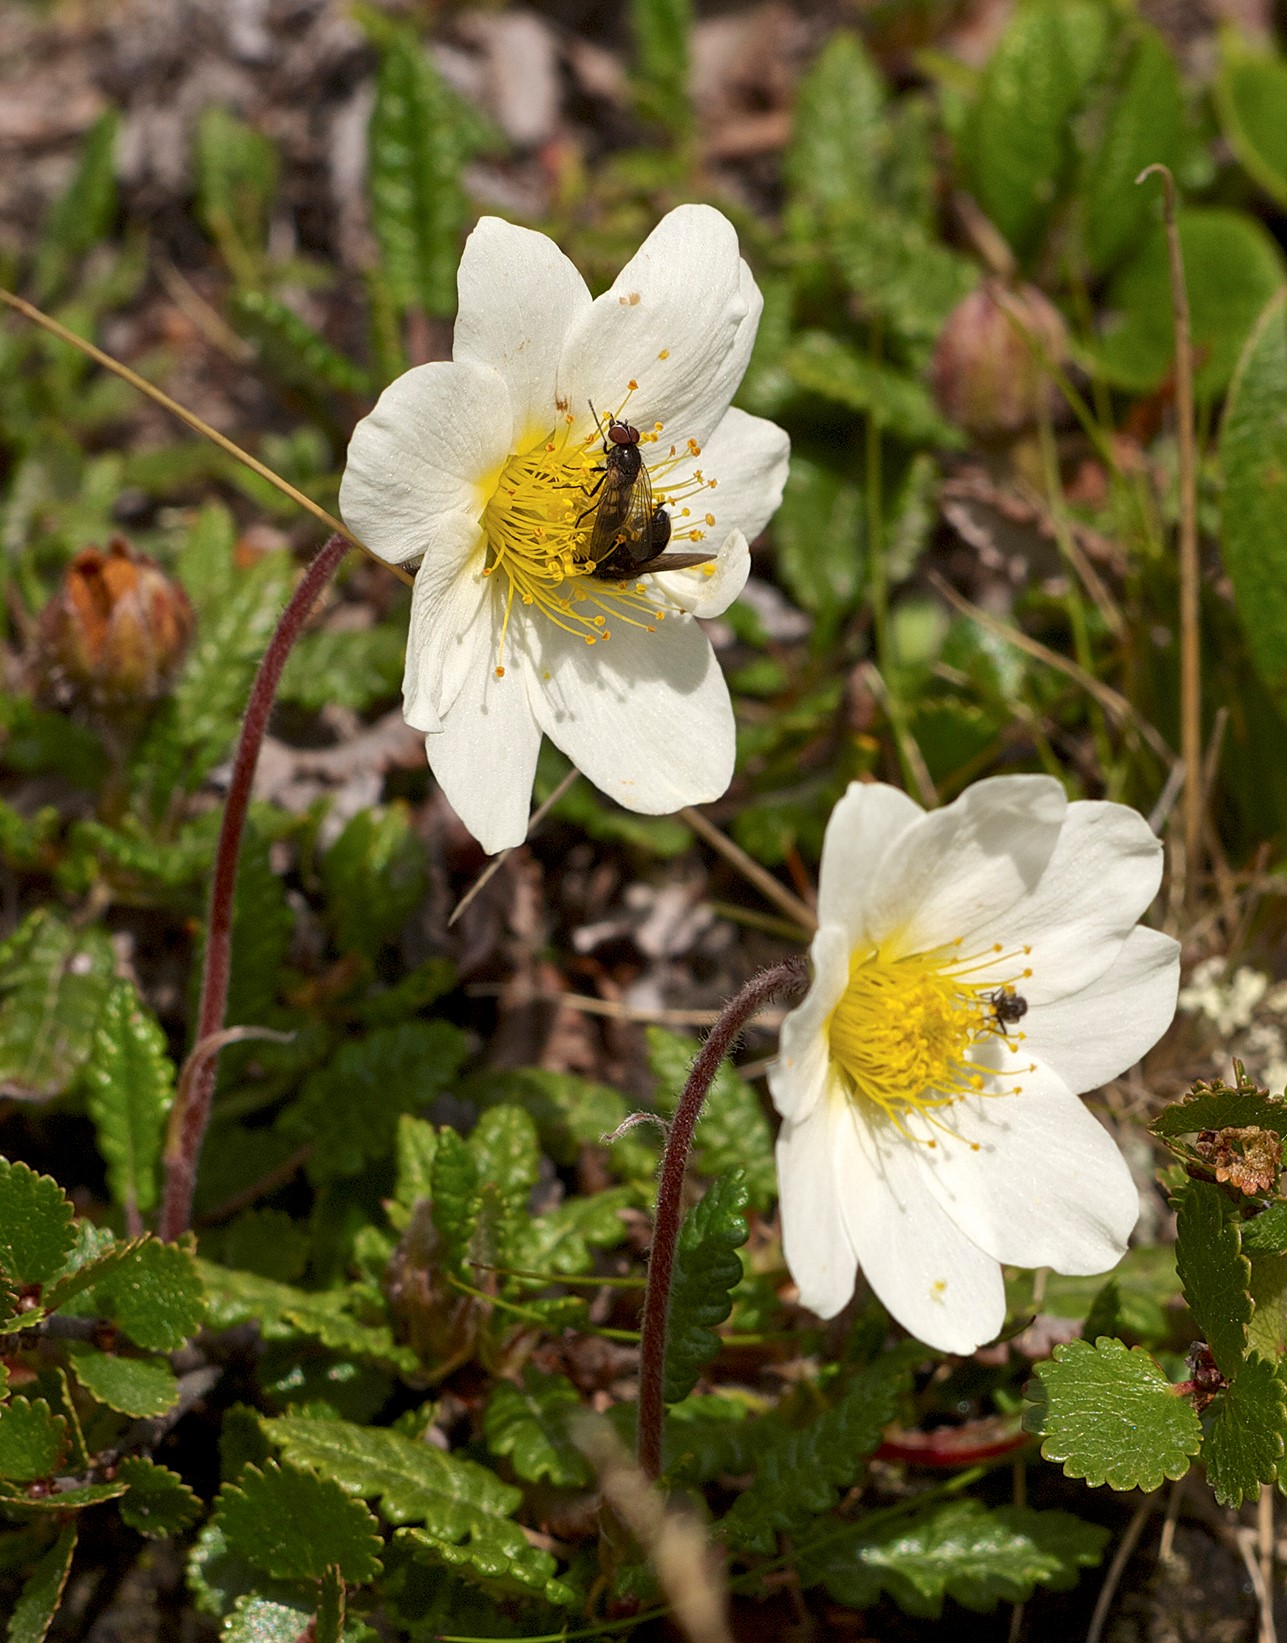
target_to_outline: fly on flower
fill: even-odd
[[[593,299],[579,272],[548,237],[487,217],[468,238],[458,275],[459,305],[451,359],[418,366],[391,383],[353,433],[339,499],[344,521],[371,551],[390,562],[416,565],[404,683],[404,715],[426,735],[426,755],[443,792],[466,826],[490,853],[525,838],[538,750],[546,735],[606,794],[636,813],[663,814],[720,797],[732,778],[736,733],[727,684],[698,618],[718,616],[739,595],[749,571],[748,541],[762,530],[781,500],[790,448],[781,428],[730,406],[754,344],[763,301],[728,220],[708,206],[684,205],[664,217],[608,290]]]
[[[1007,1029],[1009,1025],[1017,1025],[1027,1013],[1029,1007],[1026,999],[1018,992],[1013,984],[1006,984],[993,992],[988,999],[997,1029],[1004,1037],[1008,1036]]]
[[[642,459],[639,429],[611,417],[603,437],[604,464],[600,478],[589,494],[597,499],[578,517],[578,524],[591,515],[595,516],[588,551],[595,568],[592,574],[602,580],[625,582],[653,571],[681,569],[712,562],[714,554],[665,554],[672,534],[672,522],[664,507],[655,503],[647,468]],[[597,427],[602,428],[602,419],[591,404]]]

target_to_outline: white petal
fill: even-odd
[[[1049,1266],[1064,1274],[1093,1274],[1108,1270],[1121,1258],[1139,1213],[1139,1199],[1129,1169],[1109,1134],[1057,1075],[1039,1064],[1016,1079],[1023,1093],[1013,1096],[975,1097],[954,1105],[943,1118],[959,1139],[948,1137],[913,1114],[905,1115],[908,1129],[936,1143],[912,1148],[924,1178],[943,1210],[972,1240],[998,1261],[1028,1267]]]
[[[914,1336],[939,1350],[968,1354],[998,1335],[1005,1318],[1004,1288],[998,1261],[979,1247],[938,1205],[915,1156],[921,1149],[906,1140],[886,1119],[870,1122],[856,1103],[847,1103],[851,1124],[838,1128],[835,1162],[846,1229],[868,1282],[889,1313]]]
[[[834,1162],[837,1148],[845,1143],[842,1131],[850,1126],[842,1092],[830,1090],[802,1123],[785,1122],[778,1137],[776,1152],[784,1256],[799,1291],[801,1304],[821,1318],[832,1318],[848,1303],[854,1293],[857,1258],[845,1229]]]
[[[810,955],[813,975],[806,997],[783,1020],[779,1037],[779,1054],[768,1070],[768,1086],[777,1110],[785,1119],[800,1123],[809,1117],[832,1077],[827,1032],[828,1020],[848,985],[850,949],[843,931],[833,925],[819,928],[812,941]]]
[[[645,432],[661,421],[671,438],[704,443],[725,412],[747,363],[762,301],[739,256],[736,231],[722,214],[707,205],[684,205],[669,213],[654,229],[614,283],[570,329],[559,369],[558,392],[577,419],[577,434],[593,426],[586,403],[592,401],[601,416],[620,413]]]
[[[708,528],[715,539],[737,529],[750,541],[758,536],[780,505],[789,467],[790,441],[785,431],[772,422],[731,407],[700,449],[700,455],[683,461],[667,472],[665,481],[653,485],[659,501],[664,501],[667,490],[680,487],[696,468],[707,478],[718,483],[695,502],[689,503],[694,519],[708,511],[716,522]],[[685,521],[676,518],[673,522],[676,537],[680,537]]]
[[[1096,1089],[1129,1068],[1157,1042],[1174,1018],[1179,978],[1179,945],[1167,935],[1139,925],[1126,938],[1113,965],[1081,991],[1047,1004],[1033,1004],[1021,1025],[1034,1055],[1057,1073],[1074,1093]]]
[[[843,926],[851,949],[870,944],[873,939],[867,925],[866,912],[880,879],[881,864],[887,850],[894,851],[902,835],[911,824],[925,814],[919,805],[901,790],[885,784],[853,782],[833,810],[824,835],[819,874],[818,908],[820,920]]]
[[[485,366],[461,362],[434,362],[408,370],[385,389],[370,414],[359,422],[352,436],[338,498],[343,520],[373,553],[391,563],[403,563],[434,551],[439,525],[451,514],[479,519],[502,463],[510,453],[513,421],[508,390],[502,378]]]
[[[961,938],[968,954],[970,938],[979,931],[991,943],[1002,915],[1038,886],[1056,845],[1067,807],[1063,788],[1047,776],[1001,776],[974,783],[954,803],[916,819],[885,857],[867,910],[868,926],[875,940],[888,944],[887,958],[931,950]]]
[[[501,601],[493,597],[484,602],[479,648],[487,664],[470,670],[439,731],[426,736],[426,753],[431,768],[451,806],[485,851],[491,853],[523,843],[527,831],[540,734],[530,703],[525,675],[530,665],[522,653],[523,633],[512,624],[506,638],[505,677],[497,679],[494,671],[500,648],[499,618]]]
[[[483,601],[495,588],[481,575],[485,561],[482,527],[464,515],[449,515],[440,521],[432,555],[427,556],[416,573],[408,632],[403,690],[405,721],[417,729],[436,732],[471,671],[484,672],[496,661],[487,652],[492,626],[482,610]],[[450,538],[454,531],[457,544],[452,548]]]
[[[1162,870],[1162,845],[1140,815],[1127,807],[1110,802],[1080,802],[1070,805],[1046,870],[1027,897],[999,913],[990,930],[1007,949],[1030,943],[1032,976],[1020,989],[1031,1006],[1079,991],[1113,964],[1124,941],[1157,892]]]
[[[699,617],[707,618],[721,615],[743,590],[750,572],[751,562],[746,537],[736,530],[722,543],[713,563],[662,573],[656,577],[656,585],[662,592],[662,603],[673,603]]]
[[[575,266],[547,236],[491,217],[483,217],[467,239],[458,272],[459,307],[454,332],[453,358],[489,366],[507,381],[513,410],[514,451],[522,453],[554,426],[557,370],[565,338],[574,321],[591,307],[591,295]]]
[[[626,808],[646,814],[663,814],[720,797],[731,782],[735,752],[734,722],[728,689],[706,635],[690,617],[669,617],[651,633],[620,620],[612,622],[610,640],[592,646],[545,621],[534,633],[539,645],[532,701],[542,730],[597,787]]]

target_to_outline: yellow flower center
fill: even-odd
[[[975,1054],[981,1044],[994,1052],[1001,1043],[1017,1054],[1024,1035],[1018,1024],[1027,1007],[1020,986],[1033,973],[1029,967],[1015,970],[1004,981],[997,978],[1018,961],[1019,953],[1006,955],[999,944],[983,953],[960,959],[957,944],[888,961],[877,952],[856,950],[851,957],[848,985],[827,1026],[832,1057],[848,1077],[854,1098],[875,1102],[901,1129],[903,1112],[931,1113],[968,1095],[1020,1093],[1020,1086],[997,1087],[995,1067]]]
[[[522,454],[512,455],[502,467],[482,516],[486,550],[484,576],[497,578],[504,607],[501,647],[494,672],[504,675],[504,648],[510,620],[525,607],[534,609],[590,646],[610,640],[613,621],[649,630],[678,608],[641,581],[599,577],[589,550],[604,480],[604,432],[596,429],[575,443],[571,437],[572,415],[564,413],[562,425]],[[681,447],[673,445],[655,461],[649,459],[664,430],[658,423],[640,434],[641,455],[652,487],[653,506],[666,508],[671,518],[671,544],[699,543],[716,520],[709,511],[696,520],[687,502],[718,483],[694,469],[681,477],[675,471],[701,454],[692,440]],[[614,417],[625,417],[625,401]]]

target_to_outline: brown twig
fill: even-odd
[[[661,1168],[641,1329],[638,1452],[639,1467],[653,1481],[661,1472],[664,1407],[663,1390],[668,1311],[688,1153],[702,1105],[716,1073],[746,1023],[779,992],[800,989],[807,980],[807,961],[800,955],[776,965],[753,977],[724,1009],[694,1061],[669,1130]]]
[[[679,818],[721,855],[774,905],[798,926],[811,933],[817,928],[817,917],[813,909],[790,891],[723,833],[701,812],[691,807],[686,807],[678,812]]]
[[[234,761],[215,857],[195,1048],[189,1061],[197,1067],[181,1075],[165,1151],[166,1177],[164,1198],[158,1230],[162,1239],[176,1240],[189,1226],[197,1169],[214,1091],[217,1057],[208,1046],[223,1031],[231,967],[234,898],[238,857],[258,757],[281,676],[292,647],[302,631],[315,602],[348,551],[348,541],[336,533],[318,552],[286,605],[261,662],[251,692]]]

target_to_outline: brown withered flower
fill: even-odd
[[[184,589],[165,575],[152,558],[135,550],[123,536],[115,535],[105,551],[91,546],[78,553],[67,568],[62,584],[41,613],[37,629],[37,682],[41,695],[61,707],[78,705],[107,716],[130,714],[143,709],[166,692],[182,660],[193,632],[193,611]]]
[[[932,367],[932,384],[937,404],[945,416],[976,437],[985,441],[1012,437],[1038,421],[1044,404],[1055,405],[1054,389],[1046,363],[1062,367],[1069,355],[1068,335],[1061,315],[1040,290],[1028,284],[1012,287],[997,279],[987,279],[958,303],[947,319],[937,342]]]

